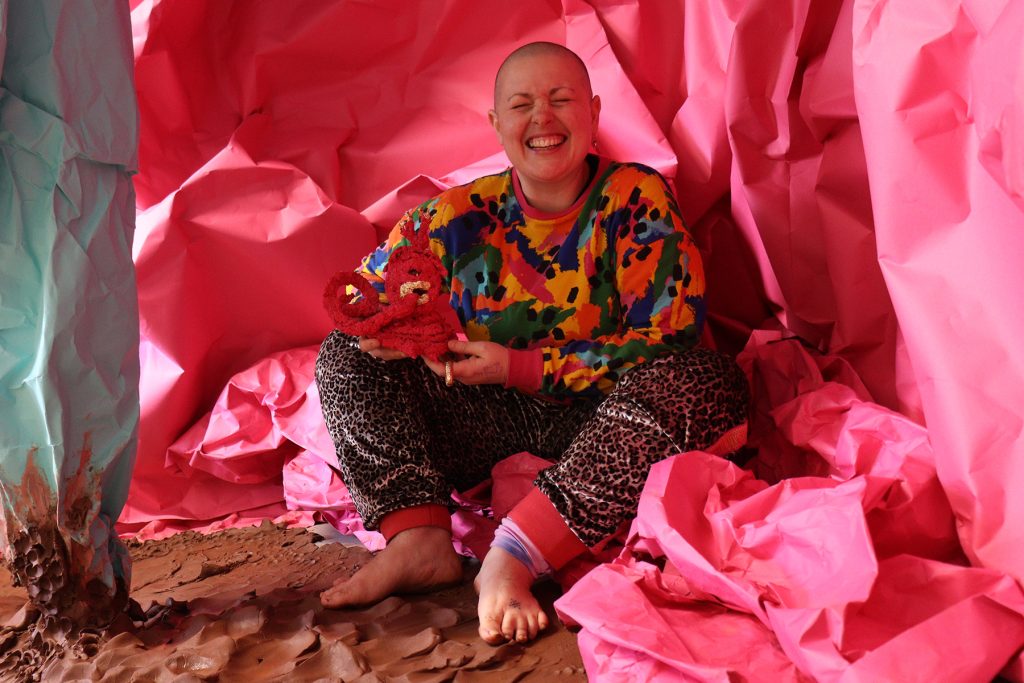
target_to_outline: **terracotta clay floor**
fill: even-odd
[[[260,681],[405,681],[416,683],[485,681],[492,683],[519,681],[586,681],[574,635],[559,623],[550,607],[559,590],[552,583],[538,588],[553,624],[536,642],[526,645],[488,646],[478,638],[472,581],[427,595],[393,597],[361,610],[327,610],[320,606],[316,595],[341,572],[353,573],[370,555],[364,548],[326,542],[308,529],[285,529],[266,523],[259,527],[229,530],[208,535],[186,532],[162,540],[128,544],[133,558],[132,596],[151,616],[132,625],[128,620],[87,652],[70,650],[37,673],[43,681]],[[23,590],[11,586],[10,574],[0,570],[0,623],[15,622],[25,601]],[[7,673],[4,680],[24,680],[24,674]]]

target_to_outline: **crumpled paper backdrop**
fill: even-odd
[[[1008,0],[746,0],[476,2],[467,0],[288,3],[144,1],[131,3],[141,126],[135,255],[141,316],[142,402],[138,464],[121,522],[123,531],[152,534],[278,515],[300,524],[315,510],[354,532],[360,530],[333,471],[310,380],[316,345],[330,328],[319,293],[334,270],[352,267],[408,208],[442,188],[506,166],[487,119],[494,69],[515,45],[541,39],[565,43],[586,59],[603,106],[598,142],[608,156],[646,162],[673,180],[685,217],[707,258],[711,334],[720,348],[742,353],[755,393],[752,437],[760,452],[747,471],[697,452],[668,461],[652,474],[627,554],[585,577],[558,605],[564,615],[582,624],[580,642],[591,676],[603,680],[727,680],[734,672],[754,680],[984,680],[998,673],[1024,644],[1020,584],[1024,576],[1024,499],[1011,493],[1024,483],[1024,323],[1018,293],[1024,290],[1024,52],[1024,7]],[[706,647],[715,633],[737,634],[728,646]],[[603,601],[628,589],[637,600]],[[1020,659],[1004,672],[1020,681]]]
[[[0,543],[6,560],[12,560],[8,540],[27,528],[55,532],[65,547],[47,541],[39,556],[25,560],[33,569],[72,564],[62,581],[47,574],[41,595],[68,596],[97,580],[113,595],[116,579],[129,583],[127,555],[113,528],[129,490],[139,417],[138,317],[131,249],[135,210],[131,176],[136,168],[137,109],[133,82],[128,8],[123,2],[55,3],[0,0],[0,497],[2,504]],[[40,580],[36,574],[21,581]]]

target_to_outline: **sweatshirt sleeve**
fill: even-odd
[[[695,346],[700,338],[705,316],[705,279],[700,253],[684,224],[676,203],[664,179],[654,170],[638,165],[628,165],[633,172],[614,177],[596,219],[606,236],[606,251],[598,257],[596,297],[608,303],[607,317],[599,329],[615,331],[569,342],[563,346],[542,348],[542,377],[540,393],[559,400],[580,396],[599,396],[609,392],[621,375],[636,364]]]
[[[515,388],[525,393],[536,394],[539,390],[541,384],[543,370],[542,351],[538,349],[521,350],[509,349],[509,366],[508,377],[505,383],[505,388]]]

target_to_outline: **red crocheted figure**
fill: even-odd
[[[339,271],[329,280],[324,293],[324,304],[337,329],[350,335],[378,338],[383,346],[401,351],[413,358],[423,356],[438,362],[448,353],[447,341],[456,338],[458,332],[457,319],[441,291],[444,269],[438,257],[430,251],[427,230],[416,231],[411,220],[403,226],[402,234],[410,243],[394,249],[385,268],[384,283],[389,304],[381,304],[376,290],[362,275],[351,271]],[[363,297],[355,303],[345,289],[351,284]]]

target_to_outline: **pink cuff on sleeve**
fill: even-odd
[[[509,363],[508,376],[504,386],[508,388],[514,388],[529,393],[537,393],[541,385],[543,370],[543,353],[541,348],[524,350],[509,349]]]
[[[577,556],[588,549],[569,528],[548,498],[538,488],[533,487],[526,497],[513,508],[509,515],[519,528],[536,547],[554,570],[560,569]]]

